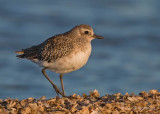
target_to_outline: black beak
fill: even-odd
[[[104,37],[94,34],[93,37],[99,39],[104,39]]]

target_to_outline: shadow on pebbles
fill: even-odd
[[[46,99],[45,96],[42,97],[38,99],[30,98],[21,100],[8,98],[9,99],[2,100],[4,99],[0,99],[0,114],[74,114],[120,114],[118,113],[126,114],[131,113],[129,114],[144,113],[159,113],[160,111],[160,93],[156,90],[151,90],[148,92],[143,91],[138,95],[125,93],[127,94],[123,95],[120,93],[115,94],[111,95],[107,94],[104,96],[100,97],[100,95],[97,90],[92,91],[89,95],[83,94],[82,96],[74,94],[72,96],[64,97],[61,98],[57,97],[50,99]]]

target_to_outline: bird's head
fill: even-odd
[[[94,32],[91,26],[83,24],[79,25],[78,25],[73,28],[72,31],[74,35],[75,36],[83,38],[86,38],[91,41],[91,40],[96,38],[99,39],[103,39],[103,37],[98,35],[94,34]]]

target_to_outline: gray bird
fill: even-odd
[[[101,39],[103,39],[103,37],[95,34],[91,26],[83,24],[76,26],[69,31],[62,34],[59,34],[52,37],[46,40],[42,43],[38,45],[36,45],[26,49],[22,49],[21,51],[17,51],[15,52],[21,55],[17,55],[18,58],[22,58],[30,60],[42,67],[43,67],[42,72],[43,74],[48,80],[52,85],[56,92],[59,97],[59,95],[65,96],[65,94],[63,82],[63,75],[64,73],[68,73],[79,69],[85,65],[91,53],[92,48],[91,45],[91,40],[96,38]],[[45,70],[47,70],[47,69],[57,73],[60,73],[60,79],[62,91],[62,93],[59,89],[49,78],[46,73]]]

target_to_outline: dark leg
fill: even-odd
[[[59,97],[59,93],[60,94],[63,96],[62,92],[61,92],[55,84],[50,80],[45,71],[46,69],[47,68],[43,68],[42,71],[43,74],[48,80],[52,85],[56,92]]]
[[[59,78],[60,77],[61,84],[63,95],[64,97],[65,95],[65,94],[63,82],[63,74],[60,74]]]

